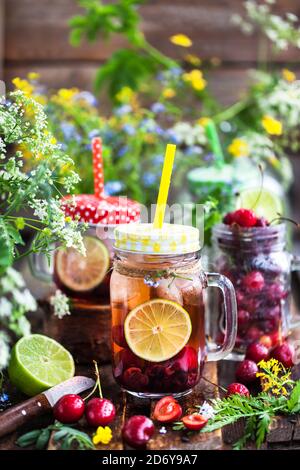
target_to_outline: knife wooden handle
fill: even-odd
[[[44,413],[52,408],[44,394],[40,394],[16,406],[14,406],[4,412],[0,413],[0,437],[8,434],[16,430],[16,429],[32,419]]]

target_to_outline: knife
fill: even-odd
[[[93,387],[96,382],[94,380],[83,376],[77,376],[51,388],[48,390],[32,398],[1,413],[0,414],[0,437],[1,437],[14,431],[19,427],[31,420],[52,409],[57,401],[63,396],[69,394],[78,394]]]

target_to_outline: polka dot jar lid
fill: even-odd
[[[133,224],[129,225],[121,225],[115,229],[115,248],[122,250],[142,253],[155,254],[182,254],[195,252],[200,250],[200,233],[198,229],[191,226],[168,224],[164,224],[162,229],[155,229],[152,224]]]
[[[63,199],[63,207],[66,215],[73,218],[78,217],[80,221],[92,224],[114,225],[119,224],[126,224],[136,222],[138,222],[140,218],[140,204],[125,197],[118,197],[108,196],[100,199],[94,195],[90,194],[82,195],[68,196]],[[74,205],[72,202],[74,199]]]

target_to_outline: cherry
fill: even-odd
[[[123,325],[114,325],[112,328],[112,338],[113,342],[117,344],[119,347],[126,348],[127,346],[127,344],[125,336],[124,329]]]
[[[223,219],[223,223],[227,225],[232,225],[234,222],[234,217],[233,212],[230,212],[226,214]]]
[[[272,339],[270,335],[264,335],[259,338],[259,343],[263,344],[266,348],[270,349],[273,345]]]
[[[233,383],[229,385],[227,389],[227,395],[226,393],[227,398],[228,396],[236,394],[249,397],[250,395],[250,393],[248,389],[245,385],[238,383]]]
[[[271,353],[271,356],[276,359],[283,364],[283,366],[287,368],[291,368],[294,364],[293,358],[294,356],[294,351],[295,353],[293,346],[286,342],[285,342],[280,345],[276,347],[275,348]]]
[[[153,414],[154,419],[160,422],[165,423],[169,423],[177,420],[181,417],[182,413],[182,409],[178,402],[171,396],[166,396],[161,399],[156,403]]]
[[[165,363],[166,368],[174,370],[179,370],[187,372],[192,369],[198,369],[198,358],[196,350],[190,346],[186,346],[173,358]]]
[[[255,362],[251,360],[245,359],[240,364],[237,369],[236,373],[236,377],[241,383],[246,384],[253,382],[256,380],[256,375],[259,369]]]
[[[80,420],[84,413],[85,405],[83,399],[78,395],[73,394],[69,394],[60,398],[54,406],[53,411],[55,419],[59,421],[64,424],[74,423]]]
[[[140,368],[135,367],[131,367],[126,370],[123,375],[122,380],[125,386],[136,391],[141,391],[148,385],[149,381],[147,375],[143,374]]]
[[[95,427],[104,426],[110,423],[114,420],[116,414],[116,410],[114,404],[110,400],[102,398],[92,398],[87,404],[85,413],[86,419],[89,425]]]
[[[244,310],[240,309],[242,310],[238,310],[238,325],[239,327],[243,327],[248,324],[248,323],[250,319],[250,313],[248,311]]]
[[[246,359],[250,359],[256,363],[258,363],[262,360],[267,360],[269,356],[269,350],[266,346],[259,342],[254,342],[248,346],[246,353]]]
[[[269,286],[266,292],[267,298],[273,302],[275,302],[281,300],[287,297],[288,293],[284,288],[282,284],[276,283],[274,283]]]
[[[187,429],[196,431],[197,430],[201,430],[207,423],[208,421],[209,420],[200,414],[195,413],[193,414],[182,417],[182,421],[184,425]]]
[[[252,342],[256,341],[262,336],[263,332],[263,331],[259,329],[259,328],[255,326],[251,326],[248,330],[246,334],[246,338],[249,342],[253,343]]]
[[[244,286],[248,291],[253,292],[257,292],[261,291],[264,286],[265,283],[263,275],[258,271],[253,271],[244,276],[243,281],[242,281]]]
[[[261,217],[257,218],[256,222],[255,227],[266,227],[270,224],[269,223],[264,217]]]
[[[145,416],[139,415],[132,417],[127,421],[123,427],[122,432],[123,439],[130,445],[135,448],[143,448],[147,443],[152,436],[154,432],[154,426],[152,420]]]
[[[142,369],[144,362],[144,361],[135,355],[128,349],[123,349],[115,355],[114,362],[116,366],[114,369],[114,374],[115,378],[119,378],[127,368],[136,367]]]

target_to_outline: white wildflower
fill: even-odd
[[[10,316],[12,312],[12,308],[13,308],[11,303],[6,297],[2,297],[0,300],[0,318],[10,317]]]
[[[37,304],[34,298],[28,289],[26,289],[22,291],[16,289],[11,292],[15,301],[24,311],[25,312],[31,311],[35,311],[37,308]]]
[[[69,298],[59,290],[56,290],[55,294],[50,298],[50,304],[53,306],[54,310],[54,315],[61,319],[65,316],[70,315],[71,315],[70,308]]]
[[[199,415],[200,414],[207,419],[211,419],[215,414],[215,412],[214,408],[205,401],[202,405],[199,411]]]
[[[0,330],[0,370],[1,370],[7,367],[9,360],[10,354],[9,339],[8,335],[4,332]]]
[[[18,332],[23,336],[27,336],[31,334],[31,327],[30,323],[26,317],[24,316],[23,316],[18,319]]]

